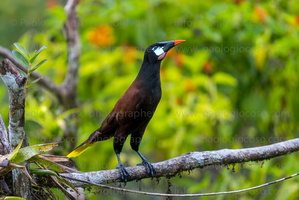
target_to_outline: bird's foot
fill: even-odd
[[[129,174],[122,164],[118,165],[117,166],[117,170],[118,168],[120,173],[121,179],[121,181],[126,183],[128,180],[129,179],[131,178],[130,174]]]
[[[145,167],[147,173],[152,177],[155,175],[156,171],[153,166],[152,164],[145,160],[141,163],[137,164],[139,167],[141,165]]]

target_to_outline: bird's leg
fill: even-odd
[[[120,158],[120,154],[122,150],[124,143],[126,139],[126,137],[116,136],[118,137],[114,137],[114,150],[116,154],[118,161],[117,169],[119,169],[120,174],[122,183],[123,182],[127,182],[129,177],[131,177],[129,173],[127,172],[122,163]]]
[[[142,160],[142,163],[141,163],[137,165],[141,165],[145,166],[146,170],[146,171],[149,175],[153,177],[156,172],[156,171],[150,162],[148,162],[142,154],[138,151],[136,151]]]
[[[120,158],[120,154],[118,153],[116,153],[116,154],[118,161],[117,170],[118,168],[120,173],[121,179],[121,181],[126,183],[128,181],[127,179],[131,177],[130,175],[124,167],[122,163]]]
[[[144,129],[141,129],[141,130],[132,134],[130,144],[133,150],[136,151],[142,160],[142,163],[141,163],[137,165],[141,165],[145,166],[146,170],[146,171],[149,175],[153,177],[156,172],[154,168],[151,163],[148,162],[145,158],[139,151],[139,146],[141,142],[144,131]]]

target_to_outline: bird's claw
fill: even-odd
[[[151,163],[147,162],[148,161],[143,161],[143,162],[136,165],[140,166],[144,166],[146,170],[147,173],[152,177],[155,175],[156,171]]]
[[[117,165],[117,170],[118,168],[120,173],[121,179],[121,181],[126,183],[131,177],[130,175],[124,167],[123,165]]]

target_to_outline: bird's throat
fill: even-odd
[[[150,87],[157,86],[155,85],[160,85],[160,63],[153,64],[145,63],[145,61],[142,65],[140,70],[137,76],[136,81],[139,81],[137,82],[142,83]]]

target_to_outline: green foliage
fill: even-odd
[[[20,164],[26,162],[33,162],[40,168],[30,169],[31,174],[45,175],[49,175],[53,180],[52,176],[56,177],[59,181],[57,184],[54,179],[54,184],[59,187],[63,184],[67,187],[69,187],[76,191],[76,189],[73,185],[63,178],[58,175],[57,172],[63,172],[67,171],[67,168],[52,161],[39,154],[42,152],[47,152],[52,150],[58,143],[43,144],[27,146],[28,147],[21,148],[23,140],[17,146],[10,154],[2,155],[0,157],[1,168],[0,171],[0,175],[3,176],[12,170],[18,168],[24,172],[25,174],[31,181],[35,186],[38,186],[36,182],[32,178],[27,170],[27,168]],[[65,187],[60,187],[60,188],[65,195],[67,196],[71,195],[63,188]],[[13,197],[4,197],[4,199],[9,199]],[[15,197],[15,199],[20,199],[22,198]],[[55,196],[51,192],[50,195]],[[48,192],[50,191],[48,188]]]
[[[162,63],[161,73],[163,96],[155,114],[147,129],[141,145],[141,150],[151,162],[161,161],[191,151],[214,150],[224,148],[241,148],[265,145],[297,137],[299,116],[298,92],[299,28],[299,5],[296,0],[284,1],[272,1],[268,0],[259,2],[238,0],[232,1],[196,1],[188,2],[180,0],[136,1],[116,1],[87,0],[80,2],[79,12],[82,47],[80,62],[80,76],[78,88],[79,109],[65,112],[55,98],[46,91],[42,90],[35,84],[27,95],[26,110],[26,128],[31,144],[60,141],[68,122],[64,120],[65,116],[71,116],[80,122],[77,144],[86,139],[98,126],[136,76],[143,57],[143,50],[153,42],[177,39],[187,40],[170,52]],[[171,179],[173,187],[184,193],[221,191],[239,189],[256,185],[297,172],[296,165],[298,161],[295,154],[267,161],[261,167],[260,163],[237,165],[234,170],[224,168],[194,170],[190,175],[184,174],[182,178]],[[48,7],[45,11],[47,18],[43,23],[43,31],[36,33],[29,31],[22,36],[18,42],[22,44],[28,49],[36,49],[42,45],[48,45],[48,50],[39,55],[38,51],[32,55],[21,46],[17,47],[19,53],[14,53],[20,62],[31,65],[35,60],[34,55],[39,56],[39,64],[32,66],[31,70],[49,60],[39,71],[57,83],[61,83],[65,76],[66,70],[67,50],[61,29],[66,16],[61,5]],[[113,152],[112,141],[108,140],[95,145],[83,155],[78,157],[76,161],[80,170],[87,171],[109,169],[115,168],[117,162]],[[298,184],[296,178],[258,191],[229,196],[218,196],[217,199],[296,199]],[[129,166],[141,162],[126,143],[122,156]],[[165,192],[167,188],[144,180],[141,189],[149,189]],[[122,199],[122,194],[104,194],[105,199]],[[2,95],[1,103],[7,106],[7,95]],[[139,183],[128,183],[127,188],[137,188]],[[128,195],[130,199],[138,199],[139,196]],[[70,151],[64,148],[61,153],[65,155]],[[4,94],[5,90],[1,86],[0,93]],[[1,110],[2,115],[8,110]],[[91,199],[95,194],[89,193]]]
[[[8,197],[4,197],[3,200],[24,200],[26,199],[18,197],[10,196],[6,196]]]
[[[19,51],[20,52],[13,50],[12,53],[16,59],[26,67],[28,68],[28,71],[26,75],[20,70],[23,74],[24,76],[29,77],[31,73],[32,73],[36,70],[43,64],[47,61],[49,60],[47,59],[45,59],[39,62],[37,65],[33,66],[33,64],[38,55],[46,48],[47,48],[47,46],[43,46],[38,50],[34,51],[31,55],[21,44],[15,43],[14,44],[15,46]],[[42,78],[39,78],[29,83],[27,83],[26,87],[29,87],[40,80]]]

